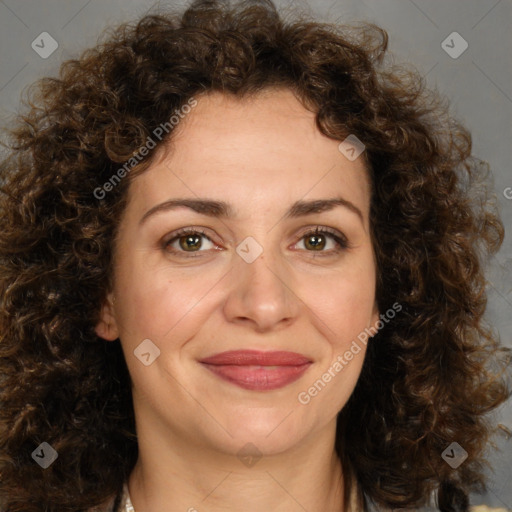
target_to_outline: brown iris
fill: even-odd
[[[188,251],[190,248],[192,251],[197,250],[202,247],[202,237],[195,234],[183,236],[179,238],[179,242],[180,246],[183,250]]]
[[[305,241],[305,245],[308,249],[312,248],[314,250],[320,250],[324,248],[326,243],[325,238],[325,237],[326,236],[314,234],[316,235],[311,235],[307,237]]]

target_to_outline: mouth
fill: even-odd
[[[218,377],[239,387],[250,390],[261,391],[279,389],[299,379],[307,370],[312,363],[310,359],[300,354],[282,351],[262,352],[251,350],[241,350],[220,353],[199,361],[202,365]]]

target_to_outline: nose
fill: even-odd
[[[285,271],[283,267],[270,262],[265,252],[250,264],[236,256],[235,266],[231,286],[224,305],[224,313],[228,321],[242,325],[246,325],[258,332],[266,332],[284,327],[291,324],[297,317],[300,306],[300,300],[294,292],[289,273]]]

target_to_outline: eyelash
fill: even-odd
[[[327,251],[305,251],[313,254],[313,257],[325,257],[340,253],[342,251],[350,247],[346,238],[333,229],[321,226],[317,226],[317,227],[305,233],[300,237],[299,241],[312,236],[327,235],[333,239],[337,246],[336,249]],[[187,235],[199,235],[205,237],[211,242],[216,245],[214,241],[207,235],[205,231],[200,228],[183,228],[173,234],[172,238],[163,241],[163,251],[170,252],[175,254],[178,253],[187,257],[200,257],[202,252],[207,252],[205,251],[192,251],[190,252],[173,249],[169,251],[169,246],[174,242],[180,238]]]

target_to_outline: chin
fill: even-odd
[[[263,453],[267,455],[280,453],[289,449],[298,443],[301,439],[307,435],[305,422],[300,422],[299,414],[293,413],[291,408],[263,410],[259,409],[247,410],[244,413],[240,412],[228,422],[227,429],[233,437],[227,440],[238,449],[248,443],[252,443]]]

